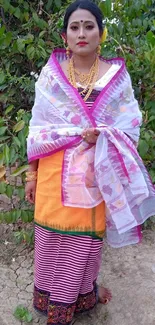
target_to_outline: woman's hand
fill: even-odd
[[[37,181],[36,180],[34,181],[29,181],[26,183],[25,190],[25,197],[26,201],[27,201],[32,204],[36,203],[35,202],[35,198],[36,190]]]
[[[97,140],[98,136],[100,133],[100,131],[99,131],[94,128],[89,128],[85,130],[84,130],[82,134],[81,135],[82,138],[88,143],[95,144]]]

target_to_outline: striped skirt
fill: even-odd
[[[35,275],[34,298],[34,306],[37,310],[47,314],[47,325],[70,325],[75,313],[87,311],[93,308],[97,302],[97,290],[96,281],[98,274],[100,265],[103,241],[87,236],[76,236],[60,234],[35,226]]]

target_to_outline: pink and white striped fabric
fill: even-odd
[[[72,317],[74,312],[88,310],[94,307],[97,301],[96,284],[96,280],[98,275],[100,264],[102,251],[103,241],[87,236],[74,236],[55,233],[38,226],[35,226],[35,284],[34,307],[41,311],[49,313],[48,314],[48,318],[53,316],[49,314],[50,305],[52,308],[56,308],[55,306],[63,307],[67,309],[72,308],[73,310]],[[79,299],[82,302],[79,309]],[[85,305],[87,299],[87,307]]]
[[[93,290],[93,283],[97,278],[99,270],[103,243],[101,240],[95,239],[89,236],[74,236],[55,233],[38,226],[35,226],[35,284],[37,288],[45,290],[50,293],[50,300],[69,303],[74,303],[77,299],[79,294],[85,294]]]

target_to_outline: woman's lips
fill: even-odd
[[[76,44],[79,46],[85,46],[89,43],[85,42],[80,42]]]

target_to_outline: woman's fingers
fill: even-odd
[[[32,202],[34,205],[35,201],[35,191],[33,191],[31,195],[32,199]]]
[[[29,181],[31,182],[27,182],[25,188],[25,198],[29,203],[34,204],[35,202],[36,185],[36,181]]]
[[[30,192],[27,192],[25,197],[26,201],[27,201],[32,204],[34,204],[35,200],[35,193],[32,191],[28,191]]]
[[[94,130],[94,134],[97,136],[99,136],[100,132],[99,130],[95,129]]]
[[[84,140],[85,141],[89,143],[94,143],[92,144],[96,143],[98,136],[100,132],[97,130],[92,128],[90,129],[84,130],[82,134],[83,135],[81,135]]]

